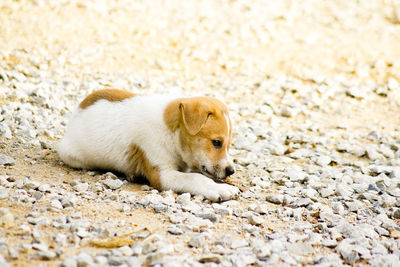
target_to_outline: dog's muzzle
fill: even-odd
[[[219,175],[218,176],[218,171],[216,171],[213,173],[209,171],[205,165],[202,165],[201,168],[201,172],[208,177],[211,178],[216,181],[221,181],[225,179],[229,176],[233,175],[235,173],[235,169],[231,166],[226,167],[224,171],[224,173],[222,173]],[[217,170],[218,170],[218,168],[214,168]]]

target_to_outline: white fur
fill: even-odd
[[[110,102],[106,100],[101,100],[83,110],[79,109],[74,113],[68,125],[66,133],[58,148],[58,152],[62,160],[72,167],[88,169],[95,168],[112,169],[127,173],[129,166],[125,156],[126,152],[131,144],[139,146],[144,152],[149,162],[159,168],[161,186],[163,190],[172,190],[176,192],[188,192],[192,194],[200,194],[212,200],[225,200],[233,198],[240,191],[235,187],[225,184],[217,183],[202,174],[178,172],[178,168],[180,164],[182,152],[178,141],[178,131],[172,133],[165,124],[163,116],[165,107],[175,98],[163,96],[137,96],[118,102]]]

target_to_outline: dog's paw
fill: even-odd
[[[227,184],[223,184],[215,183],[206,190],[203,195],[210,200],[215,202],[224,201],[236,198],[238,195],[240,191],[237,187]]]

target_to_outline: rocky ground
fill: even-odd
[[[0,266],[142,266],[238,266],[303,265],[336,266],[347,265],[400,266],[400,66],[400,3],[394,0],[345,1],[212,1],[38,0],[2,0],[0,7]],[[224,100],[229,106],[234,123],[234,140],[231,150],[238,172],[232,180],[242,191],[238,199],[220,203],[212,203],[199,196],[156,191],[147,185],[128,183],[114,174],[72,169],[62,163],[56,153],[58,140],[62,137],[69,116],[81,99],[91,91],[104,87],[120,88],[144,94],[212,95]]]

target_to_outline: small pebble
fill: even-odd
[[[16,163],[15,159],[14,159],[11,157],[5,154],[0,154],[0,165],[3,166],[11,166],[15,164]]]
[[[181,228],[174,225],[172,225],[168,227],[167,230],[170,233],[174,235],[179,235],[183,234],[183,230]]]
[[[185,193],[178,195],[176,199],[176,203],[183,205],[186,205],[190,203],[190,199],[191,197],[189,193]]]
[[[188,244],[191,247],[198,248],[203,246],[205,239],[203,235],[201,234],[196,234],[194,235],[193,235]]]
[[[272,203],[277,204],[282,204],[284,200],[284,195],[278,194],[268,194],[266,198],[266,200]]]
[[[51,207],[56,208],[54,209],[59,209],[59,210],[63,209],[63,206],[59,200],[55,199],[56,200],[52,200],[51,203]]]
[[[123,183],[120,179],[116,179],[108,178],[105,180],[101,182],[106,185],[109,188],[113,190],[120,188],[123,184]]]
[[[87,183],[79,183],[75,185],[74,184],[73,188],[75,191],[80,192],[86,192],[88,190],[89,186],[89,184]]]
[[[38,259],[43,260],[51,260],[55,258],[57,256],[55,252],[51,251],[40,251],[35,254],[35,255]]]
[[[66,258],[61,262],[60,267],[78,267],[78,263],[76,259],[71,257],[67,258]]]
[[[19,253],[14,248],[10,248],[8,251],[9,257],[13,260],[14,260],[18,259]]]
[[[202,212],[195,215],[201,218],[210,220],[212,222],[216,222],[218,221],[218,217],[215,213],[209,212]]]
[[[262,217],[252,214],[248,217],[248,219],[249,223],[256,226],[260,225],[264,223],[264,219],[262,219]]]
[[[14,223],[14,217],[12,213],[11,213],[9,209],[5,208],[0,208],[0,226],[6,228],[7,228],[13,225]]]

